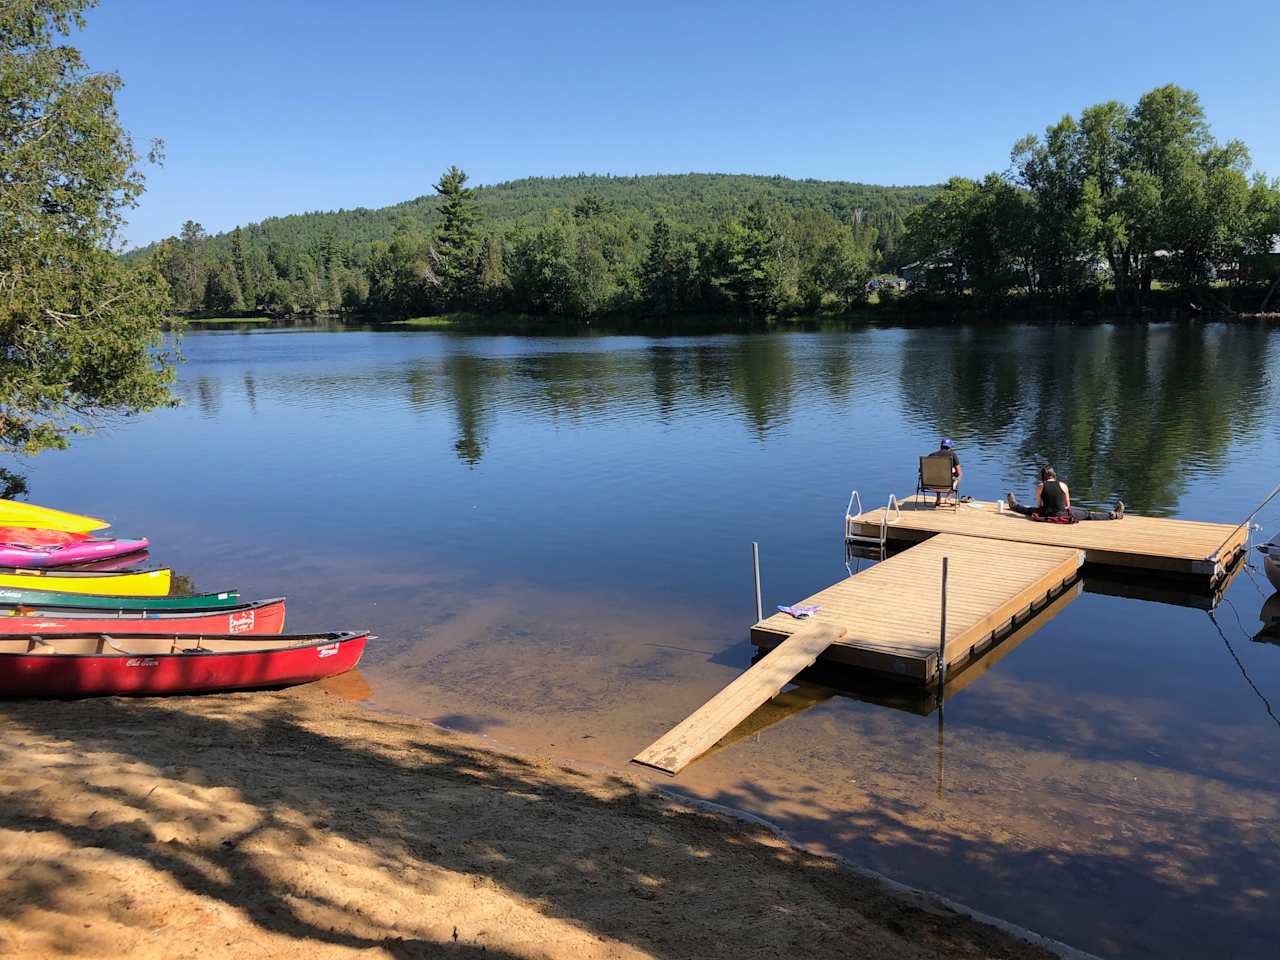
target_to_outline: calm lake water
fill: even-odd
[[[968,494],[1029,493],[1036,464],[1051,459],[1081,502],[1123,497],[1133,511],[1237,523],[1280,478],[1280,328],[1195,324],[1133,328],[887,329],[749,336],[528,338],[399,331],[238,330],[194,333],[185,338],[179,407],[133,420],[28,463],[34,500],[111,518],[120,532],[145,532],[159,545],[153,555],[205,589],[237,587],[255,598],[287,594],[292,630],[370,627],[382,638],[341,688],[372,703],[553,756],[616,768],[751,662],[746,630],[754,615],[748,544],[760,541],[766,605],[793,602],[845,575],[840,519],[853,486],[874,506],[914,488],[915,459],[944,433],[956,438]],[[1236,577],[1217,613],[1117,595],[1093,582],[945,703],[945,717],[804,685],[756,717],[742,738],[690,767],[673,787],[766,817],[802,841],[1105,956],[1274,957],[1280,924],[1280,646],[1251,641],[1269,585],[1255,569]],[[1268,538],[1280,529],[1280,501],[1262,515]]]

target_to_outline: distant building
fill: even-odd
[[[1268,281],[1280,274],[1280,251],[1274,251],[1270,253],[1246,255],[1240,258],[1240,279],[1248,281]]]

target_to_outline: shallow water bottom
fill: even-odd
[[[1232,956],[1264,956],[1274,929],[1273,886],[1280,864],[1280,781],[1258,777],[1228,725],[1199,727],[1196,744],[1170,744],[1171,706],[1162,698],[1092,690],[1066,700],[1051,686],[1018,675],[1017,662],[1028,646],[1075,646],[1072,657],[1089,657],[1088,645],[1072,633],[1072,612],[1131,601],[1084,594],[1016,650],[1000,649],[1002,662],[925,716],[842,695],[828,687],[803,682],[772,702],[675,781],[631,764],[628,772],[666,788],[762,816],[813,849],[840,854],[900,881],[932,890],[1090,951],[1117,956],[1206,956],[1230,946]],[[734,639],[723,615],[668,606],[659,611],[627,604],[625,597],[587,598],[513,585],[474,599],[461,594],[434,621],[395,629],[360,671],[370,703],[536,753],[616,768],[740,673],[752,657],[749,645]]]

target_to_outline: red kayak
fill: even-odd
[[[74,697],[98,695],[152,695],[283,687],[334,676],[356,667],[364,651],[369,634],[349,632],[268,637],[239,634],[198,635],[78,634],[48,636],[0,634],[0,697]]]
[[[35,634],[44,635],[73,633],[186,634],[282,634],[285,620],[285,598],[276,598],[203,612],[137,610],[56,609],[25,606],[0,606],[0,634]]]

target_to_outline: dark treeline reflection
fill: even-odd
[[[1105,502],[1119,496],[1139,512],[1166,513],[1175,509],[1189,469],[1222,467],[1231,441],[1255,437],[1268,412],[1270,388],[1267,366],[1269,329],[1257,326],[1181,324],[1164,326],[1030,328],[1000,333],[970,331],[940,342],[927,331],[912,332],[902,358],[901,387],[910,416],[947,424],[953,433],[976,443],[1009,444],[1029,482],[1038,464],[1053,463],[1079,498]]]
[[[1070,481],[1077,498],[1101,501],[1120,496],[1138,512],[1174,511],[1189,473],[1222,466],[1230,443],[1258,436],[1272,395],[1267,363],[1272,331],[1258,325],[1185,325],[866,330],[839,334],[735,336],[681,340],[527,340],[519,351],[496,339],[431,335],[431,349],[407,359],[391,351],[382,361],[331,375],[308,373],[245,374],[242,385],[251,411],[269,399],[323,405],[400,399],[426,417],[447,411],[455,426],[452,454],[471,467],[482,462],[499,422],[539,420],[624,430],[628,421],[649,420],[672,426],[684,418],[737,421],[755,441],[765,445],[783,428],[803,431],[809,416],[823,443],[856,421],[858,431],[883,430],[885,435],[852,437],[869,456],[907,426],[927,435],[942,430],[1029,480],[1038,464],[1051,461]],[[221,381],[202,376],[184,387],[205,415],[217,415]]]

